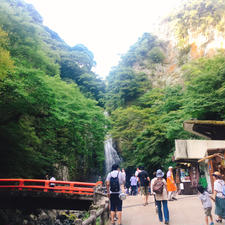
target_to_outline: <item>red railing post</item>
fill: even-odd
[[[24,185],[24,181],[25,180],[21,179],[19,181],[19,186],[18,190],[22,190],[22,188]]]
[[[73,183],[70,183],[70,189],[69,193],[73,193],[73,189],[74,187]]]
[[[49,185],[49,181],[47,179],[45,182],[44,188],[45,186],[44,191],[44,192],[48,192]]]

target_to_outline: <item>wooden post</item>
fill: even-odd
[[[94,217],[93,221],[91,225],[96,225],[96,210],[91,210],[90,213],[90,215]]]
[[[105,203],[107,207],[106,211],[107,219],[108,221],[110,213],[110,209],[109,200],[105,200]]]
[[[105,225],[105,211],[104,207],[105,209],[105,204],[104,203],[100,205],[100,208],[104,210],[103,211],[101,215],[100,216],[100,225]]]
[[[93,203],[96,204],[97,202],[97,195],[95,190],[94,192],[93,199]]]
[[[81,219],[77,219],[75,222],[75,225],[82,225],[82,220]]]

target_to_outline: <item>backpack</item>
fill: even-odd
[[[144,176],[144,185],[147,186],[149,185],[149,181],[146,176],[145,178]]]
[[[155,192],[157,194],[162,194],[163,192],[164,184],[162,180],[163,179],[158,179],[154,182],[153,187],[153,192]]]
[[[144,186],[148,186],[149,184],[149,180],[147,179],[147,175],[148,177],[146,170],[145,172],[144,170],[140,172],[138,176],[139,178],[143,180],[143,182]]]
[[[117,177],[112,177],[111,175],[110,180],[110,191],[113,192],[119,192],[120,190],[119,177],[118,179],[119,173],[118,171]]]

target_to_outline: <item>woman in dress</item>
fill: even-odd
[[[176,196],[176,192],[177,190],[173,175],[173,168],[171,165],[168,169],[167,176],[167,183],[168,199],[170,201],[177,200]]]

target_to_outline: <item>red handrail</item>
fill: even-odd
[[[94,195],[94,188],[97,186],[102,185],[102,182],[100,181],[96,183],[77,182],[63,181],[52,181],[48,180],[30,179],[0,179],[0,191],[3,190],[17,190],[21,191],[26,190],[33,191],[37,191],[50,192],[48,191],[59,193],[65,193],[83,195]],[[50,187],[50,183],[54,183],[55,185],[54,187]]]

